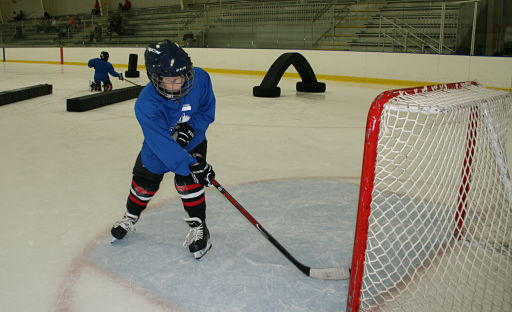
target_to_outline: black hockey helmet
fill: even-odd
[[[194,72],[192,63],[188,54],[177,44],[169,40],[165,40],[155,44],[151,44],[146,48],[144,56],[147,73],[148,77],[160,94],[168,99],[177,100],[187,95],[192,90],[194,78]],[[179,77],[183,78],[180,91],[173,90],[166,88],[162,82],[165,77]]]
[[[109,53],[106,51],[102,51],[100,54],[100,59],[106,61],[108,61],[109,57]]]

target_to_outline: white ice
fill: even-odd
[[[172,175],[166,176],[157,195],[148,208],[146,221],[141,220],[135,233],[119,246],[109,246],[109,228],[123,213],[134,161],[142,141],[141,132],[134,117],[132,100],[81,113],[66,112],[66,98],[89,94],[88,83],[94,73],[84,66],[1,63],[0,92],[44,83],[53,84],[53,94],[0,106],[0,311],[193,311],[154,289],[171,289],[172,277],[167,271],[151,276],[150,286],[139,281],[162,262],[146,263],[134,247],[146,241],[157,258],[166,258],[166,267],[172,270],[184,265],[190,280],[180,278],[181,286],[201,295],[201,286],[208,290],[219,310],[226,295],[227,285],[208,284],[208,279],[193,289],[194,273],[203,270],[209,274],[222,273],[224,277],[215,281],[238,283],[237,296],[251,298],[245,307],[227,306],[221,311],[328,311],[327,306],[296,306],[284,299],[309,282],[287,261],[212,188],[207,193],[215,207],[210,212],[214,248],[204,261],[188,263],[188,253],[179,246],[187,228],[178,218],[184,215],[172,184]],[[304,94],[295,91],[296,79],[287,78],[280,81],[282,96],[274,99],[252,97],[252,88],[261,82],[262,77],[211,74],[218,104],[216,120],[208,132],[209,147],[208,158],[216,170],[218,181],[238,194],[243,202],[275,236],[284,237],[283,245],[290,246],[295,256],[307,264],[321,265],[325,259],[326,265],[347,264],[350,258],[353,224],[343,219],[343,215],[327,216],[321,213],[314,216],[315,222],[304,222],[302,212],[313,211],[319,206],[318,198],[334,198],[346,211],[355,212],[354,192],[346,200],[318,190],[296,205],[297,210],[286,210],[282,201],[295,193],[279,194],[280,187],[296,189],[294,182],[319,180],[357,186],[360,174],[366,115],[371,102],[380,92],[397,86],[361,84],[327,81],[327,92],[322,94]],[[328,235],[333,231],[340,231],[340,255],[325,251],[320,257],[299,244]],[[336,311],[345,309],[346,292],[322,293],[340,301]],[[346,289],[346,282],[315,281],[316,285],[330,285],[331,289]],[[323,217],[350,230],[321,227]],[[266,288],[264,299],[258,301],[250,294],[251,289]],[[237,235],[252,237],[244,248],[237,245]],[[256,272],[268,272],[267,283],[253,284],[262,276],[254,276]],[[132,266],[112,256],[114,251],[128,257]],[[277,193],[267,196],[269,183],[278,183]],[[170,226],[161,234],[154,230],[153,224]],[[129,87],[129,83],[113,80],[114,88]],[[148,82],[145,77],[131,79],[142,84]],[[236,259],[229,254],[230,247],[236,250]],[[123,273],[111,268],[124,267]],[[259,203],[267,209],[258,210]]]

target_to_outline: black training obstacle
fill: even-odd
[[[138,55],[136,54],[129,54],[129,58],[128,69],[129,70],[125,71],[125,77],[131,78],[135,78],[140,76],[140,74],[138,70],[137,69]]]
[[[97,93],[93,94],[69,99],[67,99],[67,111],[74,112],[81,112],[90,110],[104,106],[127,100],[137,98],[143,87],[144,86],[133,86],[125,88],[110,91]]]
[[[279,87],[277,87],[280,80],[289,66],[293,65],[299,74],[302,80],[296,84],[296,90],[302,92],[325,92],[326,88],[326,83],[318,82],[312,68],[306,59],[299,53],[290,52],[282,54],[272,65],[259,86],[253,87],[253,95],[257,97],[279,97],[281,92]]]
[[[40,96],[47,95],[52,93],[52,85],[48,84],[41,84],[28,87],[0,92],[0,106],[3,105],[20,101]]]

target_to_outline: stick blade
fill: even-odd
[[[329,268],[319,269],[311,268],[309,274],[310,277],[319,279],[328,280],[342,280],[349,279],[350,277],[350,270],[346,268],[338,267],[334,268]]]

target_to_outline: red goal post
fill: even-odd
[[[460,82],[382,92],[374,101],[369,110],[367,121],[357,220],[347,306],[347,311],[397,310],[402,311],[471,311],[471,307],[480,307],[484,310],[506,311],[512,307],[512,186],[505,148],[512,116],[512,93],[484,88],[475,82]]]

